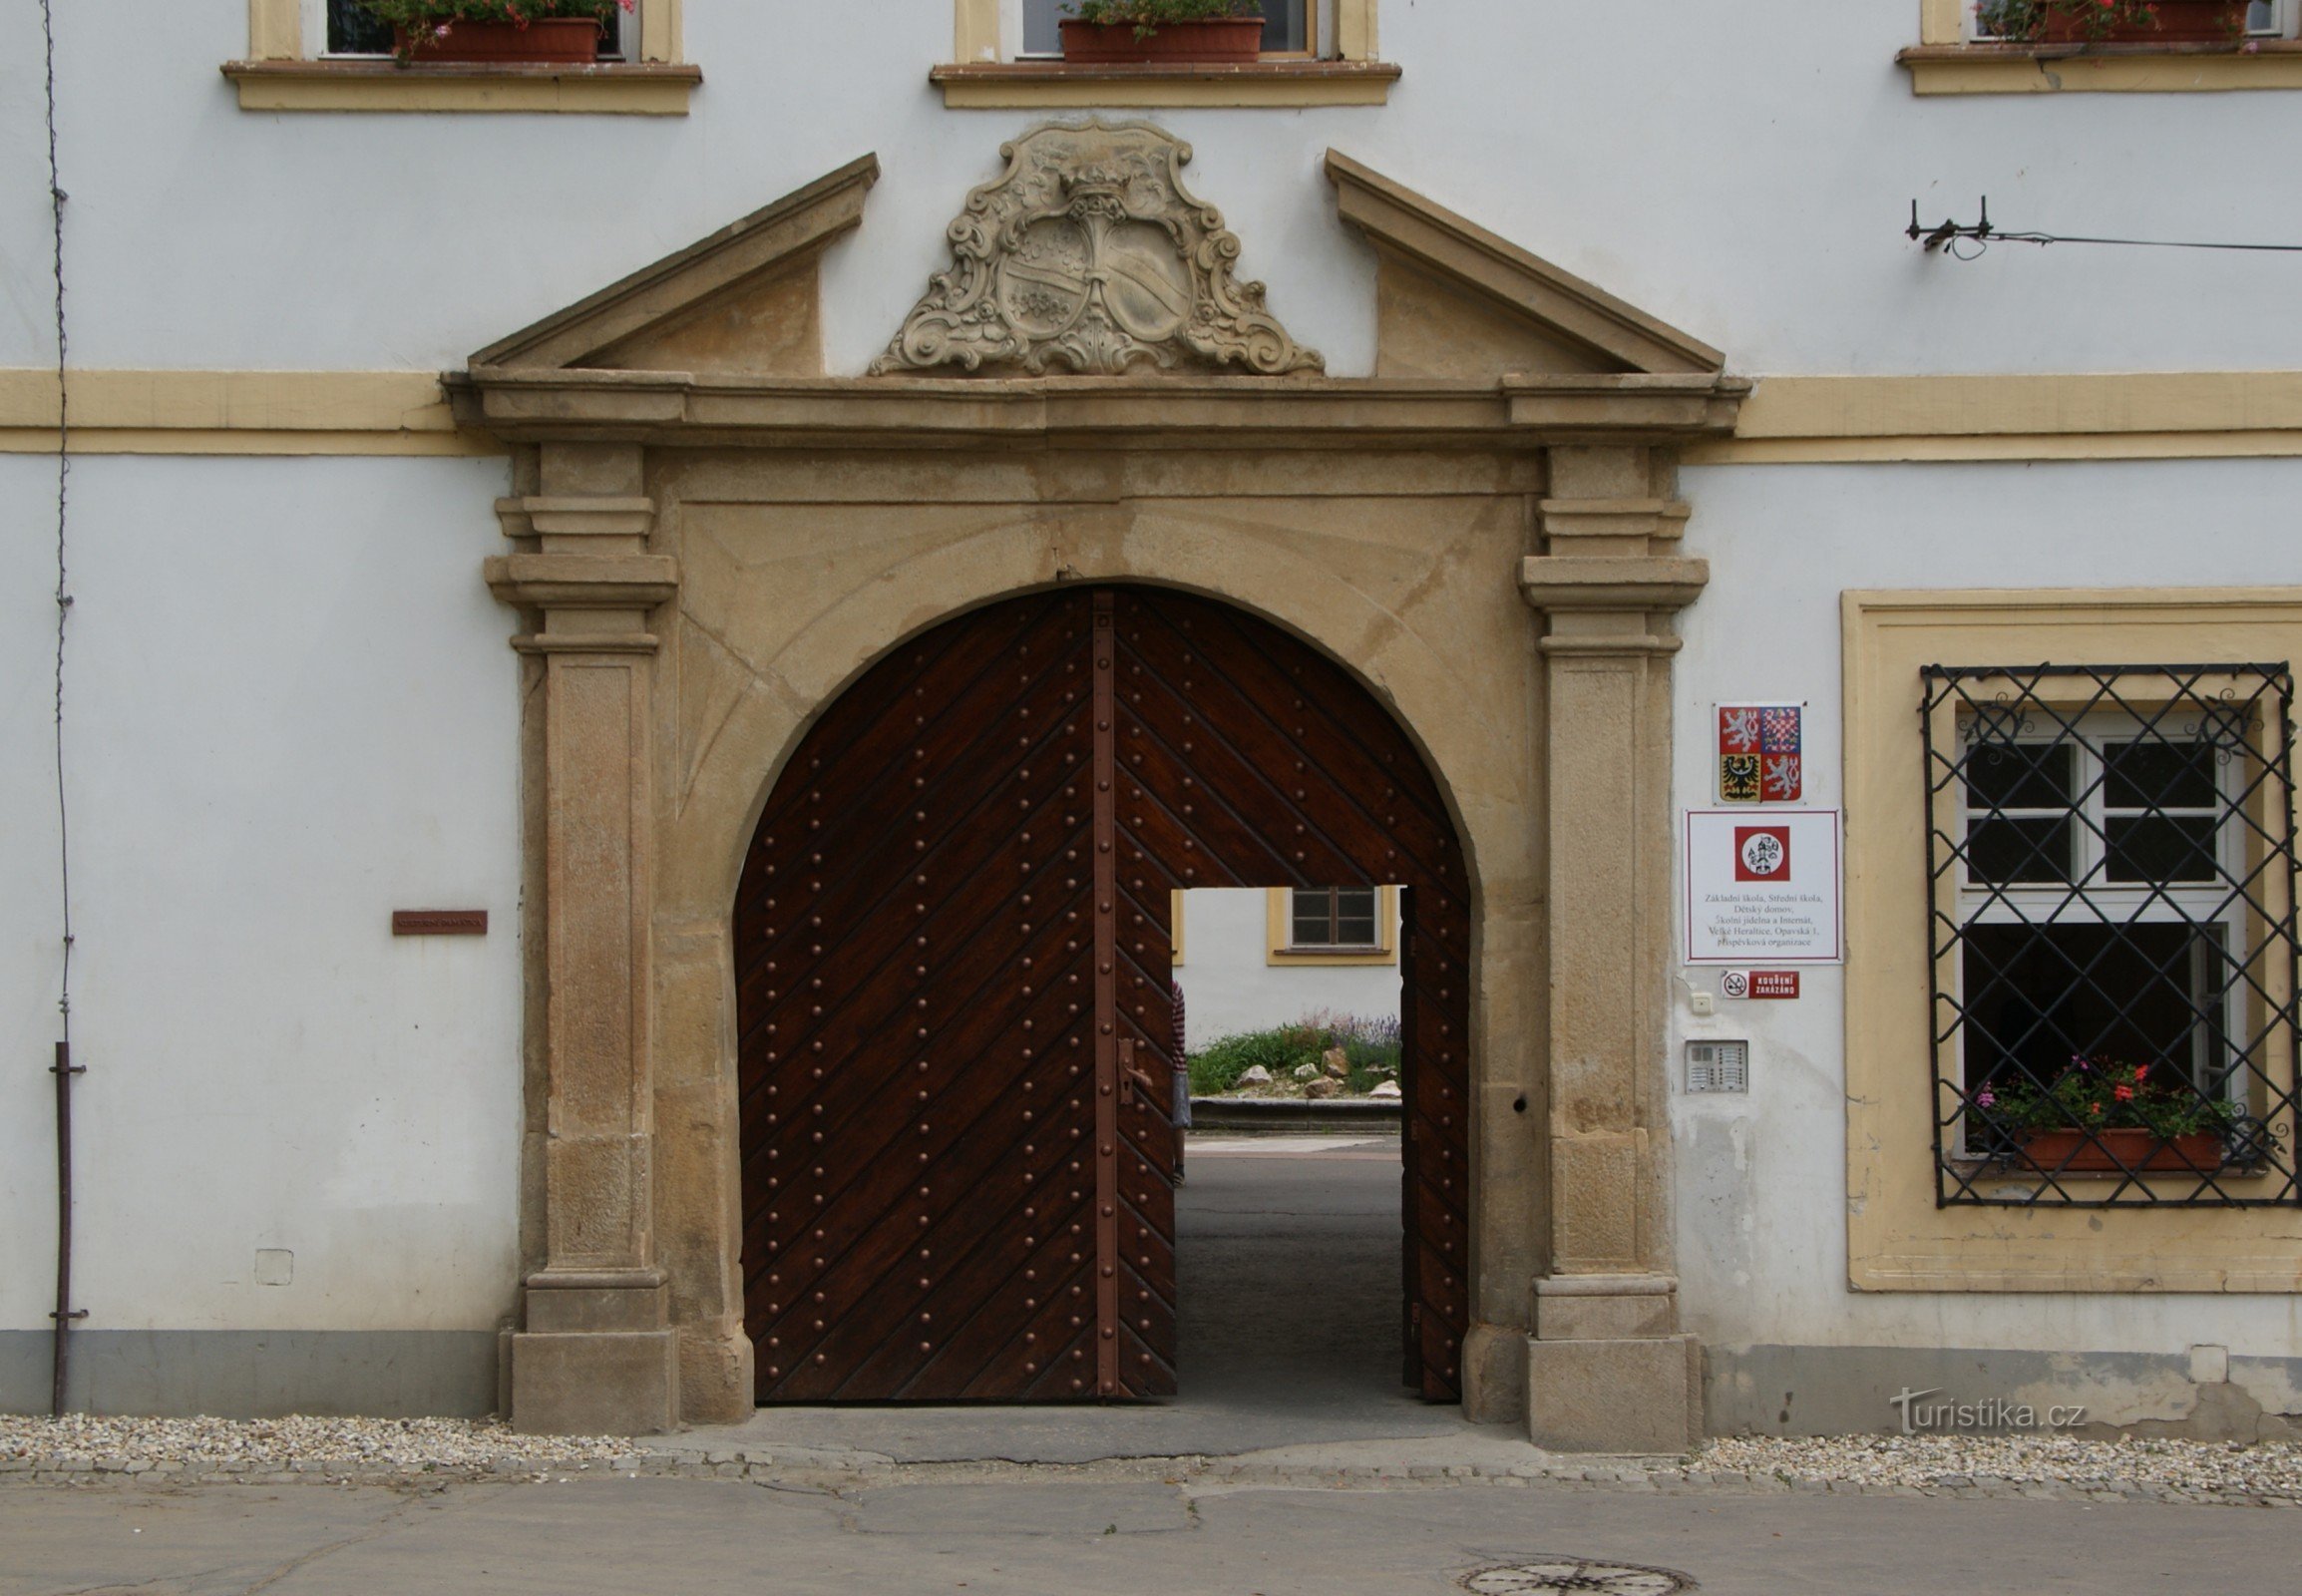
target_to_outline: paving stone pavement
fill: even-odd
[[[375,1596],[379,1593],[771,1593],[941,1592],[1285,1596],[1442,1596],[1479,1571],[1550,1558],[1585,1558],[1683,1573],[1707,1596],[1889,1596],[1949,1590],[2004,1596],[2083,1591],[2102,1596],[2193,1590],[2206,1569],[2215,1588],[2270,1592],[2294,1589],[2295,1520],[2288,1514],[2167,1505],[1783,1493],[1740,1497],[1562,1486],[1501,1491],[1461,1480],[1306,1491],[1235,1481],[1093,1474],[1053,1478],[1036,1475],[822,1486],[658,1477],[307,1487],[155,1485],[144,1480],[0,1491],[0,1596],[82,1596],[132,1590],[144,1596]]]

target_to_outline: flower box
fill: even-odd
[[[433,29],[395,28],[396,51],[400,59],[422,62],[589,64],[597,58],[600,35],[599,23],[589,17],[535,19],[523,25],[509,22],[450,20]]]
[[[1132,23],[1094,23],[1073,19],[1062,19],[1060,27],[1064,60],[1084,64],[1252,64],[1260,59],[1266,24],[1260,16],[1249,17],[1167,22],[1145,35]]]
[[[2163,1137],[2145,1128],[2106,1128],[2089,1132],[2073,1129],[2018,1132],[2016,1140],[2022,1159],[2045,1173],[2208,1173],[2218,1171],[2224,1163],[2223,1137],[2213,1132],[2192,1132]]]
[[[2155,0],[2154,17],[2113,22],[2106,31],[2099,32],[2090,26],[2082,8],[2056,8],[2046,16],[2043,43],[2236,43],[2244,38],[2249,8],[2246,0]]]

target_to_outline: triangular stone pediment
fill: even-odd
[[[861,222],[866,195],[881,173],[876,156],[867,156],[472,356],[473,368],[643,370],[795,377],[822,375],[819,264],[823,247]]]
[[[1341,215],[1369,239],[1378,253],[1378,377],[1500,378],[1520,374],[1708,374],[1724,370],[1723,353],[1332,149],[1326,169],[1338,191]]]
[[[1233,274],[1243,248],[1218,211],[1182,187],[1191,147],[1149,123],[1044,124],[1003,148],[1005,175],[973,192],[951,229],[953,264],[937,274],[872,374],[954,376],[1319,374],[1325,367],[1266,309],[1263,284]],[[1720,351],[1333,150],[1325,163],[1343,217],[1377,252],[1377,376],[1492,384],[1511,377],[1711,376],[1725,369]],[[869,155],[473,355],[473,372],[630,371],[770,379],[824,377],[820,266],[825,246],[859,225],[880,163]]]

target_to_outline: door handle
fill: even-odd
[[[1135,1103],[1139,1092],[1146,1107],[1156,1102],[1157,1081],[1137,1068],[1135,1062],[1137,1043],[1133,1038],[1122,1038],[1117,1042],[1121,1100],[1122,1104]]]

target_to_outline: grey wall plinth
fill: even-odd
[[[2007,1410],[2029,1409],[2034,1431],[2053,1427],[2083,1435],[2131,1434],[2209,1440],[2288,1440],[2302,1438],[2302,1358],[2261,1358],[2227,1354],[2218,1345],[2167,1353],[2101,1353],[1987,1349],[1713,1345],[1708,1350],[1706,1424],[1712,1434],[1821,1435],[1902,1431],[1904,1405],[1936,1410],[1961,1406],[1981,1411],[1976,1430],[2008,1430]],[[2084,1407],[2082,1418],[2055,1426],[2056,1408]],[[1912,1404],[1895,1400],[1912,1393]]]
[[[74,1410],[113,1415],[266,1417],[289,1415],[407,1417],[485,1415],[497,1409],[497,1331],[136,1331],[93,1329],[73,1333],[69,1404]],[[46,1331],[0,1331],[0,1410],[45,1413],[51,1406],[53,1341]]]

